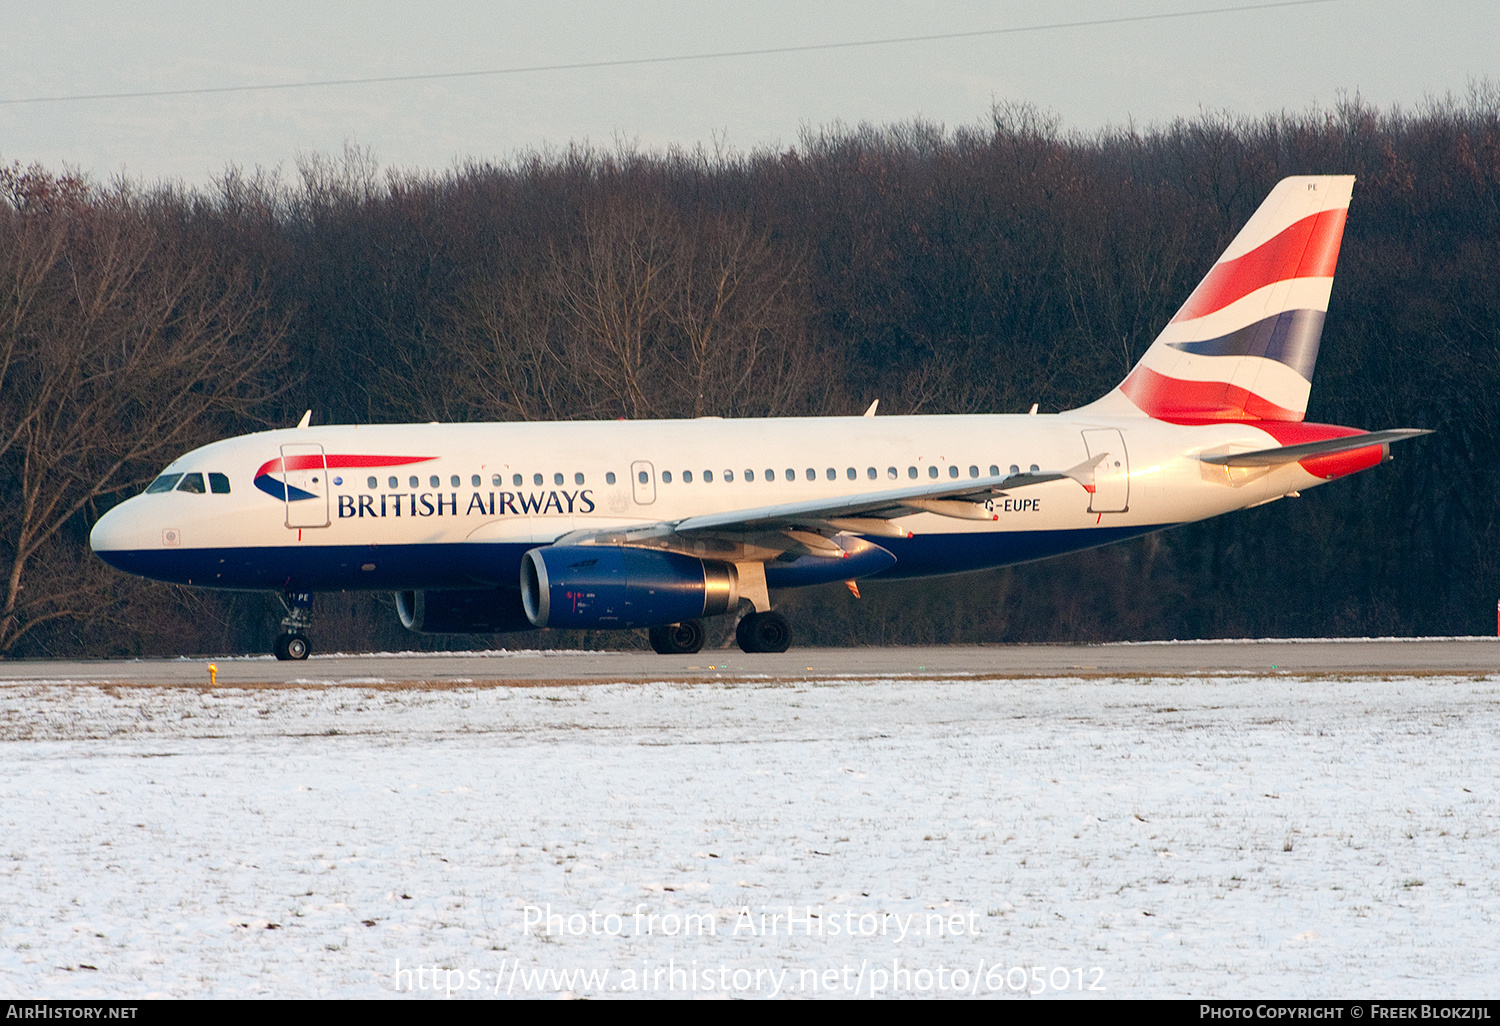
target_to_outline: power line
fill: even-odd
[[[1083,20],[993,29],[841,42],[772,47],[678,55],[551,64],[494,69],[260,84],[0,99],[0,105],[12,105],[218,94],[424,81],[663,64],[742,57],[800,53],[984,37],[1178,19],[1332,3],[1341,0],[1278,0],[1271,2],[1162,13]]]

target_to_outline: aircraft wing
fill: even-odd
[[[909,536],[888,521],[926,511],[956,518],[990,521],[999,518],[983,506],[984,501],[1020,488],[1065,479],[1076,480],[1087,492],[1094,492],[1094,467],[1108,456],[1106,452],[1065,470],[955,480],[686,517],[682,519],[599,531],[576,532],[558,539],[558,544],[648,542],[668,536],[701,536],[764,535],[775,532],[791,531],[832,535],[841,531],[899,537]]]
[[[1430,429],[1413,429],[1407,428],[1365,433],[1249,452],[1198,457],[1201,462],[1230,467],[1275,466],[1299,461],[1310,457],[1326,455],[1390,443],[1433,433]]]
[[[924,511],[965,519],[993,520],[997,517],[983,509],[983,501],[1019,488],[1064,479],[1074,478],[1089,491],[1093,491],[1093,468],[1108,454],[1102,454],[1068,470],[985,477],[876,491],[829,499],[821,499],[689,517],[675,523],[676,532],[727,529],[762,530],[804,524],[811,520],[869,519],[888,520]]]

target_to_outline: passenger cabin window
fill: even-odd
[[[514,488],[515,487],[520,487],[523,483],[523,476],[520,474],[514,474],[512,478]]]
[[[1031,464],[1029,468],[1029,473],[1039,473],[1039,466],[1035,464]]]
[[[440,478],[436,475],[431,475],[429,478],[429,487],[436,489],[440,487]]]
[[[215,494],[229,494],[231,490],[229,480],[226,474],[211,472],[208,475],[211,492]]]
[[[837,479],[837,473],[835,468],[830,467],[826,469],[825,475],[828,480],[833,481]]]
[[[672,484],[673,476],[671,471],[662,471],[661,478],[664,484]],[[642,472],[641,477],[641,482],[646,484],[646,476],[645,472]]]
[[[174,473],[161,475],[147,487],[145,494],[154,494],[171,491],[183,475]]]
[[[554,474],[554,484],[561,487],[564,483],[564,475],[559,472]]]
[[[888,467],[887,474],[888,479],[894,480],[898,478],[898,472],[896,467]]]
[[[939,475],[938,467],[935,465],[930,465],[928,469],[928,474],[929,478],[936,479]]]
[[[376,490],[378,487],[378,479],[372,476],[367,479],[367,487],[371,490]]]
[[[909,466],[908,471],[908,477],[911,479],[916,479],[918,475],[917,467],[913,466]]]
[[[796,471],[792,468],[787,468],[785,472],[785,480],[790,481],[795,481],[796,477]]]
[[[855,467],[848,467],[846,473],[847,478],[852,481],[857,479],[857,472]]]
[[[998,477],[1000,472],[999,471],[999,467],[996,465],[991,465],[989,468],[989,476],[994,477]]]
[[[460,487],[461,479],[459,475],[451,475],[450,480],[450,487],[456,488]]]
[[[1019,472],[1019,466],[1014,464],[1009,466],[1009,475],[1017,475]]]
[[[816,473],[814,468],[807,468],[805,472],[805,476],[808,481],[812,481],[816,479]]]
[[[195,472],[184,475],[176,490],[196,494],[204,494],[206,490],[203,475]]]
[[[491,480],[492,486],[497,487],[501,486],[503,483],[503,476],[497,473],[492,475]]]
[[[712,470],[705,470],[703,473],[703,479],[705,483],[712,483],[714,478]]]
[[[414,490],[420,487],[418,477],[414,475],[409,477],[409,487]]]
[[[475,474],[471,476],[471,486],[476,488],[480,487],[482,483],[482,479],[481,475]]]
[[[691,471],[682,471],[682,479],[684,483],[692,483],[693,479],[693,475]]]
[[[583,473],[574,473],[574,485],[582,486],[585,482],[585,477]]]
[[[774,469],[770,469],[768,468],[765,472],[765,479],[768,481],[775,481],[775,473]]]
[[[876,480],[878,476],[878,473],[876,468],[872,466],[867,468],[867,478],[870,480]]]
[[[959,475],[959,468],[955,465],[950,465],[949,470],[949,478],[957,478]]]
[[[649,481],[649,474],[645,471],[640,471],[638,474],[638,480],[640,484],[647,484]]]
[[[753,470],[747,468],[744,473],[744,480],[748,482],[754,482],[755,478],[755,474]]]
[[[726,469],[723,473],[723,480],[727,483],[732,483],[734,480],[734,471]]]
[[[395,489],[399,487],[398,477],[393,476],[388,477],[388,488]]]
[[[535,486],[541,486],[544,482],[544,476],[540,473],[535,473],[533,476],[533,481]]]
[[[611,471],[612,472],[606,472],[605,478],[608,485],[614,485],[616,482],[616,477],[615,473]]]

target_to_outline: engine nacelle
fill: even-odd
[[[404,626],[412,631],[427,633],[492,633],[526,631],[534,629],[524,610],[519,593],[512,589],[409,591],[396,593],[397,610]]]
[[[615,546],[548,546],[527,551],[521,565],[521,595],[527,617],[535,627],[608,629],[665,625],[732,611],[738,607],[738,576],[733,564],[662,551]]]

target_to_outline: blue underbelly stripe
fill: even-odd
[[[120,570],[162,581],[229,590],[374,591],[502,586],[513,587],[519,582],[521,558],[535,543],[460,543],[443,544],[320,546],[309,545],[250,548],[197,548],[101,551],[97,555]],[[1071,530],[922,535],[908,539],[871,539],[896,557],[895,564],[870,576],[885,578],[906,578],[973,571],[1035,560],[1132,538],[1176,525],[1159,524],[1133,527],[1099,527]],[[804,568],[779,583],[776,561],[767,564],[767,583],[772,588],[814,583]],[[832,561],[824,580],[839,580],[862,572],[845,561]]]

